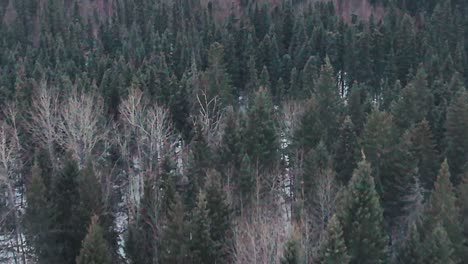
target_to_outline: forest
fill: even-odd
[[[439,264],[468,264],[468,1],[462,0],[51,0],[0,0],[0,263],[31,264]]]

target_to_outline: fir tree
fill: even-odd
[[[299,247],[298,243],[295,238],[292,237],[285,243],[284,248],[283,256],[281,259],[280,263],[283,264],[299,264],[300,262]]]
[[[24,217],[24,222],[26,230],[26,237],[28,241],[33,247],[39,263],[48,263],[50,259],[52,252],[50,248],[49,232],[50,228],[49,210],[50,210],[46,195],[47,195],[46,187],[41,176],[42,172],[37,163],[33,167],[31,172],[32,176],[31,181],[28,186],[26,194],[26,198],[28,202],[28,206],[26,208],[26,213]]]
[[[350,117],[348,115],[345,119],[340,131],[340,136],[337,143],[334,158],[335,162],[335,166],[337,173],[337,177],[342,184],[346,185],[349,180],[350,179],[355,168],[359,157],[359,148],[358,141],[357,137],[355,133],[355,129]]]
[[[247,125],[244,136],[245,136],[246,150],[247,153],[252,160],[252,163],[257,165],[259,168],[266,169],[273,167],[276,163],[276,159],[278,155],[279,141],[276,129],[277,127],[274,117],[274,110],[272,104],[271,98],[268,92],[265,88],[262,88],[256,93],[254,101],[249,110]]]
[[[212,223],[209,214],[209,210],[207,207],[206,194],[201,191],[197,197],[197,206],[193,210],[191,218],[190,233],[191,238],[190,242],[191,258],[193,263],[215,263],[216,259],[215,257],[216,252],[215,243],[211,237],[211,227]]]
[[[425,230],[435,230],[437,225],[440,224],[445,231],[447,235],[448,240],[450,240],[454,248],[454,253],[452,257],[456,264],[461,259],[465,251],[464,241],[462,227],[460,221],[460,212],[456,205],[456,198],[453,185],[450,180],[449,166],[446,159],[442,164],[434,186],[434,189],[430,197]]]
[[[163,263],[173,264],[186,263],[190,263],[190,240],[191,236],[190,233],[191,229],[186,219],[186,210],[180,197],[176,194],[174,205],[170,207],[172,208],[168,215],[168,223],[164,226],[162,240],[165,242],[161,244],[161,251],[160,262]]]
[[[374,181],[371,172],[370,164],[364,160],[359,163],[357,168],[354,172],[345,194],[342,204],[343,208],[340,212],[346,246],[348,250],[351,264],[358,263],[387,263],[388,257],[388,251],[387,247],[388,239],[384,231],[383,213],[375,187]]]
[[[436,179],[439,167],[438,160],[439,160],[439,156],[436,149],[436,144],[433,137],[429,123],[425,120],[423,120],[412,129],[409,133],[411,144],[411,151],[413,155],[417,160],[418,173],[420,178],[420,181],[427,192],[432,190]]]
[[[454,258],[454,253],[453,244],[444,228],[441,224],[437,224],[426,240],[425,239],[424,248],[424,253],[425,253],[423,261],[420,263],[448,264],[453,264],[458,263]]]
[[[425,255],[423,243],[422,239],[421,239],[417,225],[414,223],[410,225],[407,237],[403,244],[403,246],[399,253],[397,263],[406,264],[421,264],[425,263],[424,261]]]
[[[88,232],[83,241],[82,247],[79,255],[76,260],[76,264],[108,264],[112,263],[112,260],[106,240],[104,238],[104,233],[102,229],[99,225],[97,216],[93,216],[89,227]]]
[[[460,91],[452,102],[447,112],[446,126],[447,154],[447,158],[450,165],[450,172],[453,178],[454,184],[457,185],[460,183],[460,178],[463,171],[463,167],[468,160],[468,137],[466,136],[468,133],[468,92],[464,91]]]
[[[317,263],[322,264],[328,264],[341,263],[346,264],[350,263],[350,257],[347,252],[347,250],[344,239],[342,227],[338,218],[335,214],[330,220],[326,231],[326,235],[323,242],[321,244],[318,255],[318,259]]]

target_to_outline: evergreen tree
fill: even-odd
[[[468,160],[468,137],[466,136],[468,133],[468,91],[460,91],[452,102],[447,112],[446,127],[447,153],[447,157],[450,167],[450,172],[453,178],[454,185],[458,185],[460,182],[460,178],[463,171],[463,167]]]
[[[300,264],[299,247],[298,242],[294,239],[296,238],[291,238],[285,243],[284,248],[283,256],[281,259],[280,263],[283,264]]]
[[[343,224],[343,229],[346,246],[348,250],[351,264],[356,263],[387,263],[388,257],[387,243],[388,239],[384,231],[383,214],[378,195],[375,189],[374,179],[371,175],[371,168],[369,163],[364,160],[359,163],[357,168],[354,172],[345,194],[342,206],[342,210],[339,211],[341,215],[340,217]]]
[[[423,243],[420,236],[418,228],[414,222],[409,228],[407,237],[404,243],[402,248],[399,253],[397,263],[406,264],[421,264],[425,263],[424,261],[425,255]]]
[[[356,135],[354,125],[351,120],[351,119],[348,115],[344,121],[341,128],[340,133],[336,147],[334,158],[336,171],[337,171],[337,177],[342,184],[346,185],[351,177],[353,172],[356,167],[359,156],[359,148],[358,139]]]
[[[108,264],[112,263],[112,260],[106,240],[104,238],[104,233],[102,229],[99,225],[97,216],[94,216],[89,227],[88,232],[83,241],[82,247],[79,255],[76,261],[77,264]]]
[[[190,240],[191,236],[190,232],[191,230],[186,218],[186,210],[180,197],[176,194],[174,205],[170,207],[172,208],[168,215],[168,221],[163,230],[163,235],[161,241],[165,241],[161,245],[161,251],[160,262],[163,263],[173,264],[186,263],[190,263]]]
[[[315,85],[315,96],[317,100],[319,116],[325,129],[324,139],[329,147],[333,145],[334,140],[338,137],[340,125],[341,116],[343,112],[343,104],[339,94],[339,91],[333,68],[328,57],[327,57],[324,64],[321,69],[320,76]]]
[[[427,192],[429,192],[433,189],[434,183],[436,179],[439,167],[439,156],[436,149],[436,144],[433,137],[429,124],[425,119],[415,126],[409,133],[411,144],[411,150],[412,154],[417,160],[418,173],[420,178],[420,181]]]
[[[56,230],[53,234],[53,238],[55,242],[54,247],[55,256],[57,263],[74,263],[75,259],[79,252],[84,235],[81,231],[89,222],[82,222],[78,216],[77,211],[80,201],[78,186],[78,179],[80,174],[78,165],[71,155],[67,155],[64,167],[52,181],[51,204],[52,215],[50,219],[52,220],[51,229]]]
[[[425,255],[422,263],[447,264],[453,264],[458,263],[454,258],[454,253],[453,244],[450,239],[447,233],[442,225],[438,224],[433,230],[429,237],[425,240],[424,247],[424,251]]]
[[[252,163],[262,169],[267,169],[272,167],[277,163],[277,159],[279,146],[279,141],[277,133],[277,126],[274,117],[274,110],[272,104],[271,98],[268,92],[265,88],[261,88],[255,95],[254,101],[249,108],[247,125],[244,136],[246,145],[245,145],[247,153],[252,160]]]
[[[450,174],[447,159],[442,164],[434,186],[434,189],[430,197],[425,230],[431,230],[435,233],[439,223],[447,235],[447,239],[450,240],[454,248],[452,259],[457,263],[461,260],[466,250],[464,245],[464,241],[462,227],[460,221],[460,212],[456,205],[456,198],[453,185],[450,180]],[[440,229],[436,235],[442,236]]]
[[[216,263],[216,259],[215,256],[216,252],[215,243],[211,237],[211,227],[212,223],[209,214],[209,210],[207,207],[206,194],[201,191],[197,197],[197,206],[193,210],[191,218],[190,233],[191,239],[190,243],[191,257],[193,263]]]
[[[37,163],[35,163],[32,169],[31,175],[32,173],[31,181],[28,186],[26,194],[26,197],[28,204],[24,218],[24,222],[26,230],[26,237],[28,241],[34,248],[34,252],[38,259],[38,263],[49,263],[52,252],[50,248],[49,231],[50,226],[49,211],[49,205],[47,199],[47,191],[41,175],[42,172]]]
[[[227,72],[226,67],[224,63],[224,48],[220,43],[214,42],[210,47],[208,54],[208,67],[202,79],[202,83],[205,83],[206,87],[206,97],[207,102],[211,101],[218,95],[222,106],[226,106],[233,103],[233,93],[231,83],[231,79]]]
[[[338,218],[335,214],[330,220],[326,231],[326,235],[324,240],[321,244],[318,255],[318,259],[317,263],[322,264],[328,264],[341,263],[346,264],[350,263],[350,256],[348,255],[347,250],[344,239],[342,227]]]

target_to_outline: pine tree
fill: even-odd
[[[430,197],[425,230],[435,230],[437,225],[440,224],[447,234],[448,240],[450,240],[454,248],[453,260],[457,263],[461,259],[466,250],[464,245],[463,230],[460,221],[460,212],[456,205],[456,198],[453,185],[450,180],[449,166],[446,159],[442,164],[434,186],[434,189]]]
[[[163,230],[163,235],[161,241],[165,241],[161,245],[161,251],[160,262],[169,264],[190,263],[190,243],[191,235],[190,233],[191,229],[186,219],[186,213],[187,213],[181,198],[176,194],[174,205],[170,207],[172,208],[168,215],[168,221]]]
[[[351,119],[348,115],[344,121],[341,128],[340,133],[336,147],[334,158],[336,171],[337,171],[337,177],[342,184],[346,185],[351,177],[353,172],[356,167],[359,157],[359,148],[358,139],[356,135],[354,125],[351,120]]]
[[[231,79],[227,72],[227,70],[224,61],[224,47],[220,43],[214,42],[210,47],[208,54],[208,67],[202,79],[202,83],[206,83],[206,94],[208,102],[212,100],[217,96],[218,96],[222,106],[227,106],[233,103],[233,93],[231,83]]]
[[[208,264],[215,263],[216,259],[215,256],[216,252],[215,243],[211,237],[211,227],[212,223],[209,214],[209,210],[207,207],[206,194],[201,191],[197,197],[197,206],[193,210],[191,218],[190,232],[191,238],[190,244],[191,256],[192,262],[201,264],[204,263]]]
[[[38,258],[38,263],[49,263],[52,252],[50,248],[49,231],[50,220],[49,217],[49,205],[47,199],[47,194],[46,187],[41,176],[42,172],[37,163],[33,167],[31,172],[32,176],[31,181],[28,186],[26,194],[26,198],[28,202],[28,206],[26,208],[26,213],[24,217],[24,222],[26,230],[26,237],[28,241],[33,247],[35,253]]]
[[[82,247],[79,255],[76,260],[76,264],[108,264],[112,263],[112,260],[106,240],[104,238],[104,233],[102,229],[98,223],[98,216],[93,216],[89,227],[88,232],[83,241]]]
[[[392,106],[392,113],[395,117],[396,125],[403,131],[410,128],[414,124],[421,122],[428,115],[432,101],[431,96],[426,79],[428,78],[423,68],[420,68],[415,77],[402,91],[399,98]]]
[[[324,139],[329,147],[333,145],[334,140],[338,137],[340,125],[341,116],[344,110],[342,101],[340,97],[336,79],[334,74],[335,74],[329,58],[327,57],[320,71],[320,75],[315,85],[315,96],[317,100],[319,116],[325,129]]]
[[[335,214],[330,220],[327,227],[325,239],[321,244],[318,255],[318,259],[317,263],[322,264],[332,264],[337,263],[348,264],[350,261],[350,257],[347,252],[347,250],[344,239],[342,227],[338,218]]]
[[[358,263],[363,264],[387,263],[388,257],[388,251],[387,247],[388,239],[384,231],[384,226],[383,211],[380,205],[379,197],[375,189],[374,179],[371,175],[371,168],[369,163],[364,160],[359,163],[357,168],[354,172],[345,194],[342,204],[343,209],[339,210],[341,215],[340,218],[343,225],[343,229],[346,246],[348,249],[351,264]]]
[[[272,167],[277,163],[277,159],[279,146],[279,141],[277,133],[277,125],[274,118],[274,110],[269,92],[265,88],[261,88],[256,94],[253,103],[249,109],[247,125],[244,136],[246,145],[245,146],[247,153],[252,160],[252,163],[262,169],[267,169]]]
[[[467,248],[468,246],[468,165],[465,170],[465,171],[462,183],[458,186],[458,199],[457,203],[460,210],[462,222],[461,223],[462,225],[465,244],[465,248]],[[464,258],[465,260],[466,258],[466,253]]]
[[[292,237],[285,243],[284,248],[283,256],[281,259],[280,263],[283,264],[299,264],[300,262],[299,247],[298,243],[294,237]]]
[[[404,243],[402,248],[399,253],[397,263],[406,264],[421,264],[425,263],[424,260],[425,257],[424,252],[425,248],[424,248],[422,239],[421,239],[417,225],[414,223],[410,225],[410,226],[406,240]]]
[[[212,179],[212,181],[207,188],[206,193],[206,207],[208,211],[208,216],[211,224],[210,231],[210,237],[213,242],[214,252],[213,256],[215,264],[216,263],[230,260],[229,250],[231,241],[230,230],[232,229],[231,216],[231,210],[227,202],[226,196],[216,179]],[[215,173],[212,177],[217,175]]]
[[[432,190],[436,179],[439,167],[439,156],[436,149],[436,144],[433,137],[429,124],[425,119],[418,124],[409,132],[409,136],[411,143],[411,151],[413,155],[417,160],[418,168],[418,172],[420,179],[420,181],[427,192]]]
[[[468,137],[465,135],[468,135],[468,91],[460,91],[453,100],[447,112],[446,127],[447,153],[447,157],[450,167],[450,172],[453,178],[454,185],[458,185],[460,182],[460,178],[463,171],[463,167],[468,160]]]
[[[78,186],[78,179],[80,174],[77,162],[69,155],[67,154],[64,167],[52,181],[51,204],[52,215],[50,219],[52,220],[51,229],[56,230],[53,234],[55,252],[57,252],[55,256],[57,263],[74,263],[75,259],[79,252],[81,246],[81,242],[84,236],[81,231],[89,222],[82,222],[77,216],[77,211],[80,201]]]
[[[453,264],[458,263],[454,258],[454,253],[453,244],[444,228],[441,224],[438,224],[432,231],[429,237],[425,240],[424,247],[424,260],[420,263],[449,264]]]

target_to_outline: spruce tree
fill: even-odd
[[[435,230],[437,225],[440,224],[447,234],[447,237],[453,245],[454,249],[454,253],[452,257],[456,264],[460,260],[461,260],[466,250],[464,242],[462,227],[460,220],[460,213],[458,208],[456,205],[456,198],[453,185],[450,180],[449,166],[446,159],[442,164],[434,186],[434,189],[430,197],[425,230]]]
[[[452,264],[459,263],[456,259],[454,249],[454,243],[452,243],[442,224],[437,224],[430,234],[430,236],[426,238],[424,245],[424,257],[421,263],[448,264]]]
[[[98,222],[98,216],[93,216],[89,227],[88,232],[83,241],[81,250],[76,260],[76,264],[111,264],[112,260],[108,245],[104,237],[104,233]]]
[[[74,263],[75,259],[79,252],[84,235],[81,230],[90,222],[81,222],[77,211],[80,201],[78,186],[78,180],[80,173],[77,162],[69,155],[67,154],[64,167],[52,181],[51,204],[52,215],[50,219],[52,221],[51,226],[51,230],[57,230],[53,233],[55,256],[57,263]]]
[[[409,136],[411,143],[411,151],[416,159],[420,181],[427,192],[429,192],[433,189],[434,183],[436,179],[439,167],[438,161],[439,159],[439,155],[436,149],[436,144],[433,137],[429,124],[425,119],[419,123],[409,132]]]
[[[175,201],[168,215],[168,220],[163,229],[163,233],[161,241],[165,241],[161,245],[160,262],[169,264],[190,263],[190,249],[191,229],[187,220],[187,212],[180,196],[176,194]]]
[[[50,249],[49,231],[50,225],[49,213],[50,208],[47,199],[47,191],[41,175],[42,173],[37,163],[33,166],[31,174],[32,174],[31,181],[27,188],[26,197],[28,204],[26,208],[26,212],[24,218],[24,222],[26,230],[26,237],[29,243],[31,244],[38,259],[38,263],[49,263],[53,250]]]
[[[220,185],[216,179],[212,179],[212,182],[208,186],[206,192],[206,205],[208,212],[208,216],[211,224],[210,231],[210,237],[213,242],[215,262],[228,261],[230,257],[229,253],[229,249],[231,245],[231,236],[230,231],[232,228],[231,211],[225,194]],[[213,178],[217,175],[215,172],[212,176]]]
[[[335,149],[335,153],[334,158],[337,175],[337,179],[344,185],[349,181],[356,166],[360,155],[359,148],[358,139],[355,132],[355,128],[349,116],[347,116],[344,121],[341,128],[340,133],[337,144]]]
[[[406,240],[403,243],[402,249],[399,252],[397,259],[397,263],[406,264],[423,264],[424,262],[425,255],[423,243],[416,223],[412,223],[409,228]]]
[[[323,242],[321,243],[318,255],[318,259],[317,263],[322,264],[330,264],[339,263],[346,264],[350,263],[350,257],[347,252],[347,250],[344,239],[342,227],[338,218],[335,214],[330,220],[326,231],[326,235]]]
[[[379,197],[375,189],[375,186],[370,165],[365,159],[359,163],[357,168],[354,172],[348,186],[341,206],[343,207],[340,211],[340,219],[343,224],[343,229],[346,246],[350,257],[350,264],[366,264],[387,263],[388,257],[388,251],[387,247],[388,239],[385,233],[384,228],[383,210],[380,205]]]
[[[463,167],[468,160],[468,137],[465,135],[468,135],[468,91],[460,91],[453,100],[447,112],[446,127],[447,157],[450,167],[450,172],[455,185],[459,185],[461,175],[463,172]]]
[[[299,264],[300,262],[299,247],[298,243],[296,239],[292,237],[285,243],[284,248],[283,255],[280,261],[281,264]]]
[[[273,167],[277,162],[279,143],[279,139],[277,133],[277,125],[275,121],[273,106],[269,92],[264,88],[260,88],[256,94],[253,102],[249,108],[247,125],[244,136],[246,145],[245,146],[246,151],[255,167],[256,164],[261,169],[267,169]]]
[[[191,238],[190,243],[191,259],[194,264],[198,264],[207,263],[205,264],[215,263],[216,259],[215,256],[216,252],[215,243],[211,236],[211,228],[212,224],[211,220],[209,216],[209,210],[207,207],[206,195],[204,192],[200,192],[197,197],[197,203],[196,207],[192,211],[190,227],[190,234]]]

